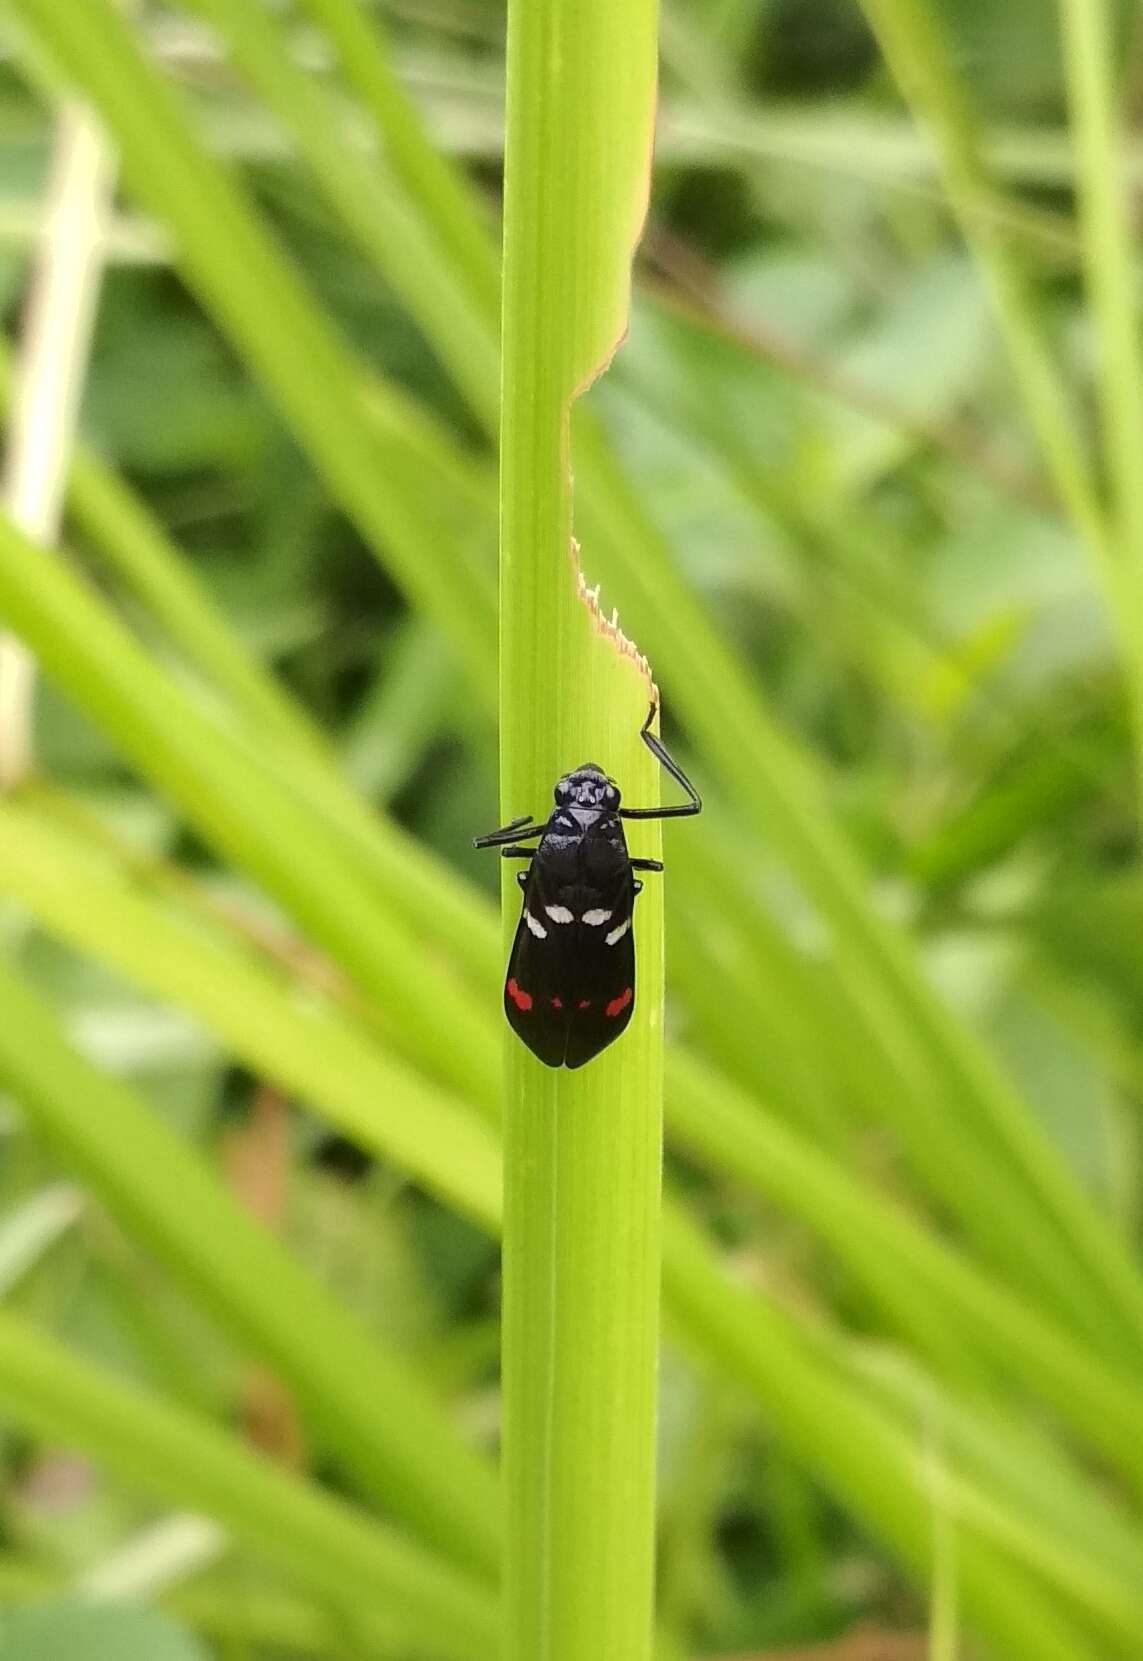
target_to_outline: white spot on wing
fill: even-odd
[[[631,924],[631,920],[628,916],[623,922],[605,936],[605,943],[609,946],[615,945],[627,932],[630,928]]]
[[[525,913],[525,919],[528,927],[533,934],[538,938],[542,939],[547,937],[548,930],[533,916],[531,912],[526,910]]]
[[[546,905],[545,910],[546,914],[553,922],[561,924],[571,924],[574,920],[572,912],[564,905]]]
[[[600,926],[610,920],[612,913],[609,909],[596,908],[583,912],[581,921],[588,926]]]

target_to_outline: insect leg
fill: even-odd
[[[663,872],[664,866],[662,862],[657,860],[640,858],[631,858],[630,863],[632,870],[643,870],[659,872]]]
[[[535,856],[537,849],[512,845],[501,848],[500,853],[502,858],[516,858],[520,857],[531,859]]]
[[[512,841],[517,837],[528,837],[541,835],[545,826],[530,823],[532,815],[523,815],[495,831],[484,836],[474,839],[474,847],[481,848],[495,846]]]
[[[657,819],[697,815],[702,810],[701,798],[681,768],[674,760],[660,740],[650,729],[657,707],[653,700],[640,732],[640,736],[645,744],[667,772],[680,784],[690,799],[687,803],[655,808],[618,808],[620,818],[643,819]]]

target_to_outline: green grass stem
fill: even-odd
[[[548,1072],[514,1039],[506,1047],[503,1438],[507,1500],[505,1661],[647,1661],[651,1650],[655,1395],[658,1336],[662,1062],[662,912],[654,879],[636,908],[638,1002],[623,1040],[579,1073]],[[514,0],[509,10],[505,228],[501,493],[501,801],[504,814],[547,813],[556,776],[592,758],[619,780],[629,802],[655,803],[660,780],[637,735],[649,696],[649,676],[578,593],[572,539],[567,420],[572,399],[604,366],[625,328],[631,259],[644,212],[655,82],[655,7],[647,0],[617,8],[606,0]],[[506,940],[520,908],[514,872],[504,872]],[[654,856],[661,840],[649,826],[636,837],[636,852]]]

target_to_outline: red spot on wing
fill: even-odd
[[[550,1003],[552,1008],[557,1010],[562,1008],[562,1000],[557,996],[552,996],[550,999]]]
[[[514,978],[510,978],[507,982],[506,989],[507,994],[515,1005],[523,1012],[531,1009],[533,1002],[532,996],[527,992],[521,989]]]
[[[577,1002],[577,1008],[581,1010],[589,1008],[592,1000],[586,999],[582,999]]]
[[[611,1000],[605,1006],[605,1016],[610,1017],[616,1017],[623,1011],[632,1000],[633,994],[633,988],[627,987],[622,994]]]

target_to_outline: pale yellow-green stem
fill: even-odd
[[[504,1275],[504,1454],[507,1496],[505,1661],[645,1661],[650,1654],[653,1556],[655,1379],[658,1333],[662,1062],[662,914],[659,881],[652,876],[636,907],[637,993],[634,1020],[620,1041],[579,1072],[547,1071],[515,1038],[506,1038],[506,1161]],[[583,760],[595,760],[617,779],[629,803],[657,803],[657,768],[637,737],[650,694],[649,672],[582,588],[572,540],[568,423],[571,401],[605,364],[626,326],[631,257],[645,209],[655,82],[655,10],[652,0],[515,0],[509,12],[505,230],[501,503],[501,693],[502,805],[505,816],[548,813],[555,777]],[[506,940],[520,908],[514,864],[504,879]],[[632,851],[654,857],[660,841],[655,826],[639,827]]]
[[[9,515],[34,541],[51,545],[58,532],[68,466],[102,272],[105,232],[114,180],[113,153],[98,124],[82,103],[68,103],[60,111],[40,242],[25,309],[4,469],[3,497]],[[31,764],[34,659],[24,644],[13,635],[0,636],[0,788],[10,787],[26,775]]]

